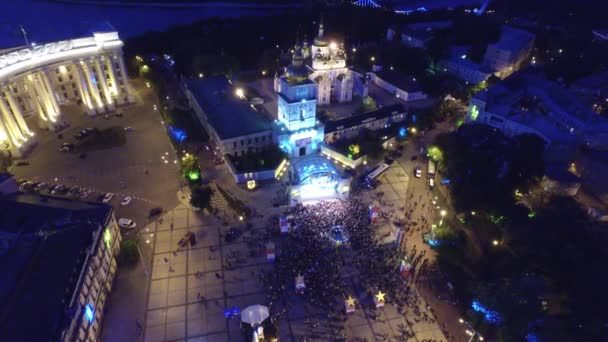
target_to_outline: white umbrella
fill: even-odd
[[[266,319],[269,317],[269,311],[268,307],[261,305],[252,305],[242,310],[241,315],[241,321],[253,325],[262,323]]]

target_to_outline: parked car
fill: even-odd
[[[109,120],[110,119],[110,115],[109,114],[105,114],[107,115],[104,115],[104,119]]]
[[[83,190],[80,195],[80,198],[84,199],[85,198],[86,198],[91,195],[92,191],[87,189],[83,189]]]
[[[417,160],[418,156],[417,158],[417,155],[413,155],[411,158],[411,161],[413,161]]]
[[[416,178],[421,178],[422,174],[422,171],[420,167],[419,166],[415,168],[414,174]]]
[[[113,193],[106,193],[103,198],[102,201],[104,203],[109,203],[112,199],[114,195]]]
[[[40,191],[44,189],[48,186],[46,183],[42,182],[37,185],[36,185],[34,190],[36,191]]]
[[[105,194],[103,193],[99,193],[101,194],[97,196],[96,201],[100,202],[103,201],[104,197],[105,199]]]
[[[19,185],[19,189],[22,191],[28,191],[32,189],[33,187],[33,183],[31,181],[28,181],[24,182]]]
[[[121,201],[120,205],[123,206],[127,206],[132,201],[132,197],[131,196],[127,196]]]
[[[431,178],[429,180],[429,187],[431,190],[434,189],[434,180],[435,179]]]
[[[161,214],[163,210],[164,209],[160,207],[156,207],[151,209],[150,209],[149,213],[149,217],[152,217]]]
[[[68,188],[66,186],[62,185],[57,185],[52,189],[50,193],[54,195],[60,195],[65,194],[68,190]]]
[[[230,243],[237,240],[241,235],[241,231],[239,229],[232,227],[231,227],[225,236],[225,242]]]
[[[118,221],[118,225],[123,228],[128,229],[132,229],[136,227],[136,224],[133,220],[125,218],[120,218]]]
[[[117,112],[115,115],[118,117],[123,117],[123,113],[121,112]]]
[[[132,132],[136,130],[132,127],[130,126],[128,126],[123,129],[127,132]]]

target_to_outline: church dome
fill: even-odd
[[[292,59],[292,63],[286,68],[286,77],[289,82],[295,83],[299,83],[304,81],[308,79],[308,71],[306,67],[303,62],[303,58],[301,50],[296,50],[293,55]]]
[[[329,45],[329,41],[323,36],[318,36],[314,39],[313,44],[315,46],[320,47],[324,47]]]

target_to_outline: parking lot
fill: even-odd
[[[88,201],[95,201],[103,194],[110,192],[115,195],[108,203],[115,207],[117,219],[123,217],[132,219],[142,226],[146,224],[149,209],[158,206],[171,209],[178,204],[176,193],[179,188],[178,165],[174,152],[166,133],[158,112],[153,109],[155,99],[154,94],[139,81],[135,80],[131,83],[137,91],[137,103],[119,108],[108,115],[86,116],[77,104],[62,105],[62,114],[71,126],[59,132],[36,131],[37,144],[25,159],[26,165],[14,166],[11,171],[17,179],[44,182],[50,185],[42,193],[49,194],[50,186],[59,184],[91,190],[91,194],[82,199]],[[77,153],[59,151],[63,143],[77,143],[75,135],[86,128],[95,128],[102,130],[111,127],[132,127],[133,131],[126,132],[126,141],[125,145],[99,150],[86,152],[84,158]],[[132,197],[132,201],[126,206],[121,206],[120,202],[127,196]],[[35,123],[30,123],[29,127],[35,127]],[[115,113],[122,113],[121,118]]]

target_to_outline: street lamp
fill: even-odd
[[[441,219],[439,224],[441,227],[444,217],[445,217],[447,213],[446,210],[441,210],[440,213]]]
[[[245,94],[244,95],[244,90],[241,88],[237,88],[235,91],[236,96],[238,96],[240,98],[244,98]]]

